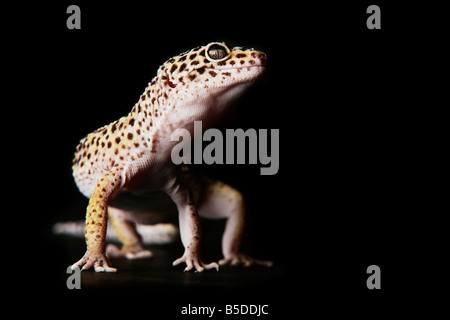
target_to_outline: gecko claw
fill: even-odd
[[[180,258],[176,259],[173,263],[173,267],[174,266],[178,265],[184,262],[187,265],[183,272],[187,272],[190,271],[195,268],[195,273],[202,272],[206,269],[206,270],[215,269],[219,272],[219,266],[218,264],[214,262],[207,264],[203,263],[197,256],[198,255],[189,254],[185,254]]]
[[[233,256],[225,258],[220,260],[219,263],[221,266],[225,265],[229,265],[234,266],[243,265],[244,267],[248,267],[256,264],[257,265],[266,266],[264,267],[269,267],[273,266],[273,262],[271,261],[261,260],[255,259],[243,254],[237,254]]]
[[[94,267],[95,272],[115,272],[118,270],[117,269],[109,266],[105,255],[103,254],[94,255],[87,251],[83,257],[77,262],[72,265],[71,268],[73,270],[76,268],[80,268],[81,266],[81,271],[86,270],[92,267]]]

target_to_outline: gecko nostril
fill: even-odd
[[[259,64],[265,65],[267,61],[266,55],[262,52],[254,51],[256,52],[252,52],[251,55],[258,63]]]

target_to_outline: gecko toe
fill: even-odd
[[[205,270],[216,269],[217,271],[219,270],[219,266],[218,264],[214,262],[207,264],[203,263],[198,257],[197,255],[184,254],[181,258],[177,259],[173,262],[173,266],[175,266],[182,263],[186,263],[186,267],[184,270],[185,272],[190,271],[195,268],[195,273],[202,272]]]

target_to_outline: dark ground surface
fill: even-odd
[[[106,314],[113,316],[118,312],[126,311],[131,308],[135,311],[149,309],[156,317],[183,318],[182,307],[193,306],[205,306],[223,310],[229,305],[268,305],[269,315],[263,315],[268,319],[281,319],[297,314],[314,314],[320,317],[332,314],[344,314],[351,318],[376,318],[397,303],[393,292],[400,292],[404,279],[398,278],[394,281],[395,274],[400,274],[396,263],[401,259],[388,253],[375,251],[376,245],[367,243],[370,252],[364,253],[360,244],[352,243],[344,236],[332,243],[328,240],[306,239],[313,235],[297,235],[309,245],[296,250],[289,243],[276,250],[258,250],[258,241],[251,241],[248,236],[244,238],[243,251],[255,257],[274,260],[275,264],[270,268],[259,266],[243,267],[224,266],[218,272],[212,270],[201,273],[183,272],[184,265],[173,267],[172,262],[183,254],[183,248],[179,240],[175,244],[147,247],[154,252],[154,258],[141,260],[111,259],[111,264],[119,270],[115,273],[97,273],[90,270],[81,272],[81,290],[67,290],[66,282],[70,274],[65,273],[67,266],[76,261],[84,254],[85,244],[82,238],[48,235],[48,248],[53,248],[52,255],[58,256],[58,265],[52,265],[46,270],[48,277],[42,285],[50,290],[45,294],[50,301],[70,301],[69,305],[82,305],[86,303],[99,303],[107,305]],[[223,223],[202,222],[204,233],[203,255],[206,262],[220,259],[220,237]],[[383,290],[369,292],[365,283],[367,276],[364,268],[373,260],[378,262],[383,271]],[[232,315],[216,312],[214,318],[228,318]],[[281,244],[276,238],[274,243]],[[258,236],[258,232],[250,234]],[[370,315],[365,314],[370,309]],[[378,307],[371,309],[374,304]]]
[[[214,318],[225,318],[231,316],[225,314],[227,305],[268,305],[265,310],[270,313],[264,317],[277,319],[284,314],[288,315],[291,308],[295,306],[295,295],[290,294],[285,291],[287,270],[279,263],[270,268],[259,266],[244,267],[240,266],[222,266],[219,271],[211,270],[200,273],[188,272],[183,272],[185,265],[173,267],[171,263],[183,253],[183,248],[180,242],[168,245],[154,246],[147,246],[154,254],[153,258],[141,260],[111,259],[111,264],[119,270],[115,273],[97,273],[90,270],[81,272],[81,290],[68,290],[65,283],[70,275],[65,273],[65,267],[61,266],[57,272],[52,267],[51,281],[44,282],[46,286],[59,293],[53,294],[46,294],[47,298],[53,301],[69,301],[74,305],[79,305],[87,301],[96,301],[109,306],[105,312],[113,317],[118,312],[128,311],[130,307],[134,312],[146,310],[155,318],[184,318],[181,312],[183,307],[193,306],[202,307],[214,307],[221,312],[216,311]],[[64,256],[63,260],[72,262],[78,260],[85,251],[84,239],[63,236],[51,237],[55,248],[59,248]],[[209,251],[204,249],[205,261],[210,261],[206,256],[212,257]],[[293,284],[292,288],[296,293],[298,289]],[[290,274],[295,275],[296,271],[292,270]],[[213,256],[218,257],[217,251]]]
[[[81,272],[81,290],[70,290],[66,288],[66,282],[70,274],[66,274],[63,266],[56,272],[51,274],[52,280],[45,282],[45,286],[55,291],[49,294],[47,289],[45,295],[51,301],[67,301],[69,306],[90,305],[99,303],[108,306],[104,312],[111,316],[124,311],[141,312],[145,310],[155,318],[184,318],[181,312],[183,307],[192,306],[204,306],[224,310],[229,305],[268,305],[266,319],[281,319],[297,314],[306,314],[312,312],[318,316],[327,316],[331,313],[344,314],[350,317],[359,317],[375,302],[379,308],[371,312],[372,316],[380,314],[393,303],[390,296],[383,292],[365,292],[364,287],[365,274],[362,269],[360,275],[355,277],[357,270],[349,270],[350,264],[337,266],[331,263],[330,258],[308,262],[296,254],[291,264],[277,262],[270,268],[258,266],[246,267],[221,267],[219,272],[212,270],[201,273],[183,272],[184,266],[172,267],[171,263],[182,254],[183,250],[180,244],[159,246],[149,246],[155,255],[152,259],[140,260],[111,259],[111,264],[119,270],[115,273],[97,273],[90,270]],[[84,252],[84,240],[61,236],[57,238],[58,246],[65,251],[67,260],[74,261],[80,258]],[[215,314],[214,318],[230,318],[223,311]],[[384,284],[389,283],[389,274],[385,271]],[[330,267],[324,268],[324,261],[329,261]],[[244,316],[232,316],[239,319]]]
[[[89,271],[82,272],[82,287],[87,289],[106,288],[135,288],[140,289],[159,288],[163,287],[170,288],[185,287],[202,288],[229,288],[238,289],[244,287],[257,286],[263,283],[269,286],[280,280],[282,271],[279,267],[275,266],[270,268],[260,266],[246,267],[237,267],[225,266],[221,267],[219,272],[212,270],[200,273],[188,272],[183,272],[185,265],[173,267],[172,262],[183,254],[179,243],[174,245],[152,246],[147,247],[154,253],[154,257],[150,259],[135,260],[119,259],[111,259],[111,264],[119,270],[115,273],[97,273]],[[75,253],[82,255],[85,246],[83,240],[76,240],[66,237],[60,237],[65,247],[72,249],[70,256],[74,261],[78,258]],[[73,250],[76,243],[78,250]]]

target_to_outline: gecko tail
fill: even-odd
[[[179,236],[179,230],[175,225],[168,223],[160,223],[153,225],[145,225],[137,224],[136,227],[138,233],[142,236],[143,245],[160,245],[172,243],[178,240]],[[80,220],[81,221],[68,221],[55,223],[52,227],[52,232],[56,235],[63,235],[75,237],[84,237],[85,229],[85,222]],[[106,239],[107,241],[120,242],[114,229],[111,225],[108,225]]]

